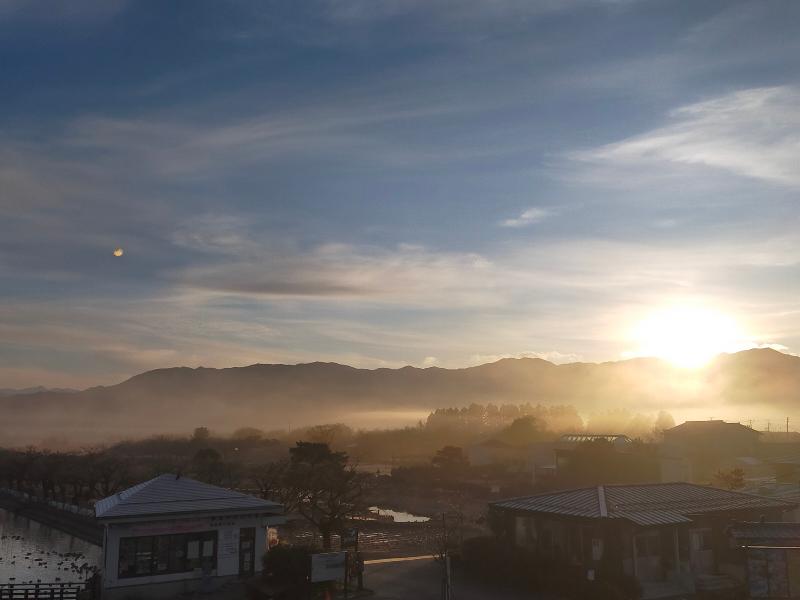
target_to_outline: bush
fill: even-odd
[[[263,557],[263,576],[276,583],[287,584],[299,586],[305,585],[310,578],[311,572],[311,559],[312,549],[304,546],[295,546],[279,545],[270,549]]]

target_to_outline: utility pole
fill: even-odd
[[[788,438],[789,428],[789,421],[790,419],[787,415],[786,420],[786,430],[787,436]]]
[[[449,552],[449,542],[447,518],[446,513],[442,512],[443,538],[443,554],[442,556],[444,573],[443,571],[442,590],[442,600],[452,600],[451,583],[450,557]]]

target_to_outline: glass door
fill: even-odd
[[[254,575],[255,569],[255,528],[241,528],[239,538],[239,574],[240,578],[245,578]]]

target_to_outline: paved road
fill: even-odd
[[[365,586],[375,591],[374,600],[441,600],[442,565],[431,558],[426,559],[375,563],[367,564],[365,568]],[[453,588],[452,600],[537,600],[534,596],[517,594],[489,588],[465,580],[456,573],[452,580]]]

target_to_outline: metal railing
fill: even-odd
[[[94,518],[94,511],[90,508],[81,507],[71,504],[43,498],[22,491],[1,487],[0,492],[14,497],[21,502],[41,504],[47,505],[55,509],[89,518]]]
[[[77,600],[84,596],[80,594],[85,588],[84,584],[76,583],[65,583],[6,583],[0,584],[0,600]]]

